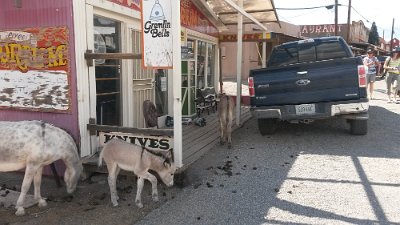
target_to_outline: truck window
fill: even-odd
[[[311,62],[316,60],[315,46],[314,43],[309,43],[307,44],[302,44],[298,46],[299,56],[299,61],[300,63],[307,62]]]
[[[298,61],[298,52],[296,47],[276,47],[271,55],[268,66],[279,66],[297,63]]]
[[[317,60],[324,60],[340,58],[347,57],[346,51],[343,48],[339,42],[320,42],[322,43],[318,43],[316,47],[317,51]]]

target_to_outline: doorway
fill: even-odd
[[[102,125],[113,125],[118,126],[122,125],[121,94],[121,59],[96,59],[95,62],[96,97],[96,108],[97,124]],[[93,23],[94,25],[94,49],[95,53],[116,53],[121,52],[121,34],[120,29],[121,25],[120,22],[107,18],[95,15]]]

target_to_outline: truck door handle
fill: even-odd
[[[296,73],[299,75],[307,75],[308,73],[308,71],[300,71]]]

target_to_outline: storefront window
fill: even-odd
[[[121,90],[120,86],[121,68],[121,61],[116,59],[95,59],[96,95],[96,104],[97,122],[98,124],[113,125],[121,125]],[[94,49],[95,53],[115,53],[120,52],[120,23],[104,17],[94,16]]]
[[[207,43],[202,41],[198,41],[197,63],[197,88],[203,89],[205,86],[205,62],[207,51]]]
[[[214,85],[215,67],[215,45],[209,44],[208,45],[208,49],[207,53],[208,57],[207,64],[207,87],[213,87]]]
[[[156,81],[155,84],[156,88],[155,92],[156,96],[155,95],[156,101],[156,106],[158,115],[164,115],[168,114],[168,88],[167,70],[163,70],[159,69],[160,70],[156,70],[155,77]]]
[[[188,59],[188,60],[196,58],[194,57],[195,51],[195,41],[193,40],[188,39],[187,42],[186,48],[187,52],[185,52],[185,57],[182,58],[187,59]]]

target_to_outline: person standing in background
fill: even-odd
[[[379,72],[379,68],[380,64],[379,61],[374,55],[374,53],[372,49],[368,49],[367,51],[367,55],[363,60],[364,65],[367,66],[368,70],[367,71],[367,91],[369,85],[369,98],[372,99],[373,99],[373,97],[374,83],[376,79],[376,75],[377,67]]]
[[[391,96],[392,86],[396,80],[397,82],[397,86],[395,91],[394,89],[394,101],[396,101],[397,95],[398,90],[400,90],[400,76],[399,78],[400,70],[400,47],[395,47],[397,48],[393,49],[391,57],[387,58],[384,64],[384,69],[386,69],[388,73],[386,77],[387,91],[388,98],[388,102],[390,103],[394,102],[393,101]]]

